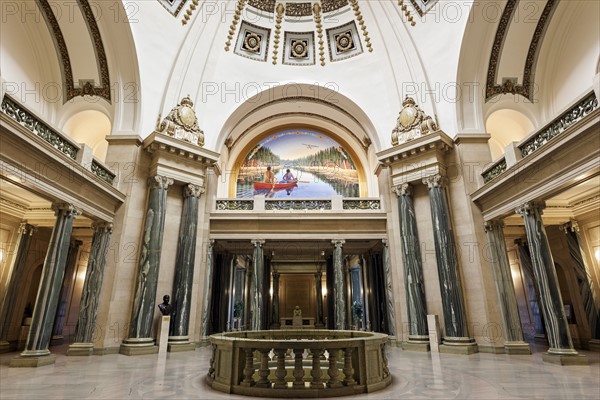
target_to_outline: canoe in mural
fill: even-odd
[[[294,182],[278,183],[274,183],[274,184],[262,182],[254,182],[254,189],[256,190],[267,189],[275,189],[273,190],[291,188],[297,186],[298,182],[296,181],[292,181]]]

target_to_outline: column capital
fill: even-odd
[[[346,241],[342,239],[338,240],[332,240],[331,242],[336,248],[338,247],[342,248]]]
[[[170,178],[164,176],[158,175],[153,176],[148,178],[148,183],[149,189],[153,189],[157,188],[159,189],[168,190],[170,186],[172,186],[174,182],[174,180]]]
[[[484,222],[484,231],[487,232],[497,230],[501,230],[505,225],[503,221],[504,220],[496,219],[495,220],[491,220]]]
[[[323,273],[320,271],[314,273],[315,278],[320,279],[322,278]]]
[[[274,279],[278,279],[280,275],[280,272],[276,271],[273,271],[272,274]]]
[[[392,190],[398,197],[403,196],[412,196],[413,192],[413,190],[412,186],[408,183],[404,183],[393,187]]]
[[[209,238],[208,243],[209,248],[210,248],[214,247],[215,241],[215,239],[210,239]]]
[[[570,231],[573,232],[579,232],[579,227],[578,222],[574,220],[570,220],[570,221],[559,226],[559,229],[562,231],[566,234]]]
[[[387,248],[388,246],[389,248],[389,243],[388,239],[382,239],[382,242],[383,246]]]
[[[102,221],[94,221],[91,226],[94,232],[101,232],[103,231],[107,233],[112,233],[113,225],[113,224],[108,222]]]
[[[34,225],[29,224],[28,222],[24,221],[19,226],[18,232],[24,235],[28,235],[31,236],[37,231],[38,227]]]
[[[205,188],[198,185],[190,184],[188,184],[184,186],[183,191],[183,196],[184,198],[189,197],[193,197],[200,198],[201,195],[206,192]]]
[[[76,207],[72,204],[68,203],[53,203],[51,207],[57,216],[60,211],[66,211],[67,215],[67,216],[71,216],[76,217],[82,214],[82,211]]]
[[[255,247],[262,247],[266,242],[265,240],[257,239],[255,240],[251,240],[251,244]]]
[[[540,216],[543,212],[543,210],[546,206],[545,202],[543,201],[532,201],[524,204],[517,208],[516,208],[515,212],[519,214],[524,217],[524,216],[529,215],[535,212],[537,210]]]
[[[439,174],[435,174],[437,175],[433,175],[423,178],[422,181],[428,188],[428,189],[437,188],[442,188],[447,186],[448,180],[446,177]]]

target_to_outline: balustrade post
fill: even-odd
[[[293,383],[293,388],[303,388],[305,387],[303,379],[305,373],[302,365],[304,349],[295,349],[293,350],[295,358],[295,362],[293,375],[295,379]]]
[[[345,377],[343,383],[346,386],[353,386],[357,383],[354,378],[354,370],[352,364],[352,358],[353,348],[349,347],[344,349],[344,368],[343,373],[344,371]]]
[[[270,388],[271,384],[268,378],[270,372],[268,364],[269,359],[269,355],[270,349],[260,349],[261,358],[261,362],[258,374],[260,378],[258,382],[256,383],[256,387]]]
[[[275,389],[287,388],[287,384],[285,381],[286,372],[285,367],[285,361],[286,349],[274,349],[277,356],[277,367],[275,375],[276,376],[276,380],[274,384]]]
[[[247,349],[243,349],[245,353],[245,367],[243,371],[243,375],[244,377],[240,385],[249,387],[250,386],[254,386],[255,382],[253,378],[254,371],[253,360],[253,349],[249,348],[245,348]]]
[[[322,351],[321,349],[311,349],[312,355],[312,366],[311,375],[313,379],[310,384],[310,388],[321,388],[323,387],[321,367],[320,366],[320,358]]]
[[[339,370],[337,366],[337,356],[340,349],[328,349],[329,355],[329,365],[328,374],[330,378],[326,385],[330,388],[335,388],[343,386],[339,378]]]

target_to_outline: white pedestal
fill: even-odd
[[[169,329],[170,321],[170,316],[166,316],[162,315],[159,324],[157,343],[159,348],[159,353],[158,351],[159,356],[166,356],[167,352],[168,344]]]
[[[431,352],[439,352],[439,348],[441,335],[439,324],[439,320],[437,315],[427,315],[428,328],[429,336],[429,340]]]

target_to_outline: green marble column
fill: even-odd
[[[6,284],[4,297],[0,309],[0,353],[11,352],[11,347],[8,341],[7,341],[10,329],[10,323],[13,317],[13,313],[18,292],[22,273],[28,255],[32,237],[37,228],[23,221],[19,228],[19,235],[16,246],[14,251],[16,255],[13,262],[12,270]]]
[[[198,220],[198,208],[200,196],[204,192],[204,188],[189,183],[183,190],[184,201],[179,233],[176,260],[176,268],[173,286],[173,311],[170,322],[168,351],[190,351],[195,349],[195,345],[189,341],[189,322],[193,281]]]
[[[203,306],[201,328],[201,336],[203,341],[207,339],[209,331],[212,296],[212,287],[214,263],[214,240],[209,240],[208,245],[206,263],[206,269],[204,277],[204,285]]]
[[[429,341],[429,335],[427,321],[427,311],[422,268],[422,262],[416,217],[412,194],[412,185],[404,184],[394,188],[394,192],[397,194],[400,219],[400,229],[401,243],[404,266],[404,275],[408,316],[408,341],[402,346],[406,350],[426,351],[430,350]]]
[[[446,352],[464,354],[471,354],[478,351],[477,345],[473,339],[469,337],[461,282],[458,267],[459,267],[448,202],[445,189],[448,179],[439,175],[435,175],[423,179],[423,183],[428,187],[438,272],[444,318],[444,336],[443,343],[440,347],[440,352]]]
[[[572,261],[582,303],[589,326],[591,339],[590,342],[590,349],[600,347],[600,321],[599,317],[600,301],[597,291],[590,273],[590,269],[586,262],[580,245],[581,241],[579,234],[579,226],[574,220],[560,226],[561,230],[565,233],[570,255]]]
[[[93,349],[93,336],[98,309],[98,306],[103,279],[104,269],[108,252],[112,230],[112,224],[104,222],[96,222],[91,225],[94,232],[87,266],[84,284],[81,297],[74,343],[70,345],[66,355],[73,356],[85,356],[92,355]]]
[[[495,220],[486,222],[484,226],[490,251],[492,269],[494,274],[497,293],[501,312],[504,331],[505,341],[504,347],[507,354],[532,354],[529,345],[524,341],[517,301],[512,276],[510,265],[508,258],[503,229],[504,225],[502,221]]]
[[[542,218],[542,211],[545,206],[545,202],[528,202],[515,210],[523,217],[534,270],[534,274],[540,297],[540,302],[550,348],[543,356],[543,361],[559,364],[587,364],[587,358],[579,355],[573,346],[571,335],[565,314],[564,307],[554,263]]]
[[[385,238],[383,241],[382,239],[383,249],[383,262],[385,278],[385,293],[386,299],[388,318],[388,327],[389,335],[393,337],[397,336],[396,333],[396,324],[395,311],[393,290],[392,283],[392,278],[391,263],[389,251],[389,246],[388,242]]]
[[[272,272],[273,282],[273,287],[272,310],[272,318],[271,329],[280,329],[279,305],[279,283],[280,273],[276,271]]]
[[[315,328],[319,329],[324,328],[323,319],[323,305],[322,298],[323,300],[322,287],[322,273],[320,270],[314,274],[315,278],[316,290],[316,311]]]
[[[152,328],[156,305],[156,293],[164,230],[167,196],[167,190],[173,183],[172,179],[158,175],[148,179],[149,193],[148,202],[141,245],[141,252],[139,260],[128,338],[124,340],[119,353],[127,355],[138,355],[155,353],[159,350],[154,344],[154,340],[152,336]]]
[[[336,330],[342,330],[347,329],[347,313],[346,309],[347,305],[346,287],[343,260],[343,251],[342,247],[346,240],[332,240],[332,244],[334,245],[333,257],[334,285],[334,294],[333,292],[334,300],[334,326]]]
[[[66,320],[68,308],[68,303],[71,296],[76,275],[77,263],[79,252],[82,242],[78,240],[74,240],[70,243],[63,281],[60,294],[59,301],[55,318],[51,343],[52,346],[62,344],[64,339],[63,331]]]
[[[251,292],[251,313],[252,317],[251,324],[251,330],[260,330],[264,329],[263,325],[264,303],[265,289],[264,280],[264,255],[263,246],[265,242],[264,240],[253,240],[252,243],[254,245],[253,260],[253,269],[251,287],[250,294]]]
[[[63,280],[74,219],[81,212],[70,204],[53,204],[52,208],[55,212],[56,222],[51,237],[45,260],[32,318],[31,326],[27,338],[25,349],[20,356],[11,359],[11,367],[35,367],[54,363],[55,358],[48,349],[51,338],[54,319],[58,304],[60,292]]]

